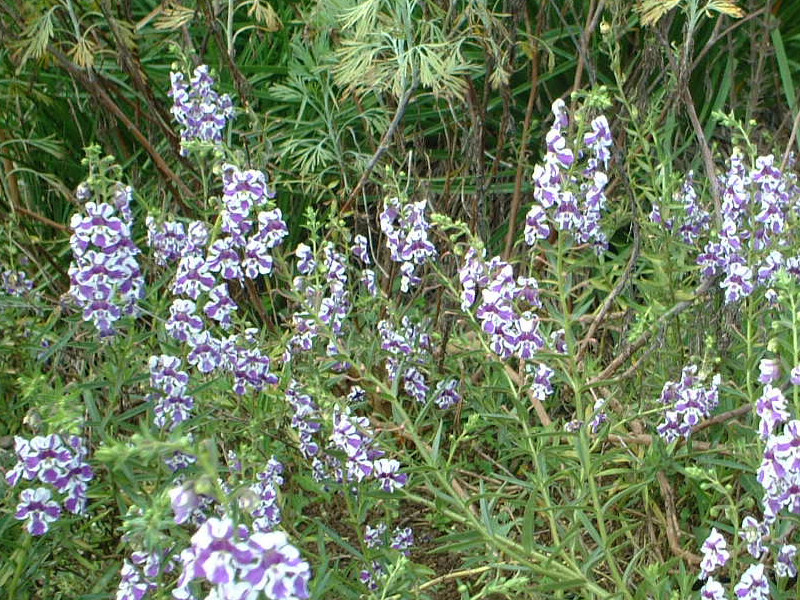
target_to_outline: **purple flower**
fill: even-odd
[[[800,385],[800,365],[796,365],[791,371],[790,376],[790,382],[794,385]]]
[[[697,368],[694,364],[683,368],[681,382],[668,382],[664,385],[660,399],[661,403],[665,406],[664,413],[664,420],[657,428],[658,434],[664,439],[666,443],[670,443],[679,437],[689,438],[694,427],[698,425],[703,418],[707,418],[718,404],[718,388],[720,381],[720,375],[715,375],[709,388],[702,387],[697,376]]]
[[[534,397],[543,402],[548,396],[553,394],[552,379],[554,373],[553,369],[542,363],[540,363],[536,368],[536,369],[531,387],[531,392]]]
[[[197,300],[200,295],[211,290],[216,283],[214,276],[211,273],[205,260],[199,256],[188,255],[183,257],[179,262],[172,288],[173,295],[184,295],[193,300]]]
[[[31,535],[40,536],[47,532],[51,523],[59,519],[61,512],[59,504],[52,499],[52,495],[49,489],[41,487],[32,489],[26,489],[21,492],[15,515],[15,519],[27,521],[26,528]]]
[[[310,578],[309,565],[300,558],[299,551],[289,543],[285,534],[278,531],[249,533],[245,527],[236,527],[230,519],[212,517],[203,523],[191,539],[192,545],[181,553],[182,572],[177,588],[172,594],[177,598],[193,598],[188,586],[192,580],[204,580],[215,586],[214,596],[221,598],[255,598],[261,591],[271,600],[303,600],[309,597],[308,582]]]
[[[208,254],[205,261],[205,267],[209,272],[218,273],[226,280],[234,280],[241,281],[244,275],[242,269],[238,246],[234,242],[232,237],[224,237],[214,241],[208,250]]]
[[[780,546],[780,548],[774,564],[776,575],[783,578],[788,577],[793,578],[797,576],[798,572],[796,561],[797,550],[796,546],[789,544]]]
[[[192,341],[192,348],[187,357],[188,362],[194,366],[202,373],[207,374],[223,366],[222,341],[214,337],[207,331],[202,331]]]
[[[277,531],[267,533],[261,532],[254,532],[247,541],[247,546],[255,559],[242,567],[241,578],[252,586],[252,590],[263,590],[268,598],[276,600],[301,600],[309,597],[308,583],[311,575],[308,563],[301,559],[299,551],[289,543],[285,533]]]
[[[234,111],[232,102],[228,94],[220,95],[213,89],[215,83],[209,72],[208,66],[202,65],[196,68],[190,81],[187,85],[184,73],[171,72],[171,88],[168,94],[173,100],[171,111],[181,128],[181,152],[184,156],[189,154],[185,144],[191,141],[197,141],[218,144],[222,143],[222,133],[227,122],[233,115]]]
[[[371,263],[368,250],[367,239],[364,235],[359,234],[354,237],[354,244],[351,250],[354,256],[366,265],[370,265]]]
[[[458,391],[460,383],[457,379],[438,381],[434,395],[434,402],[440,409],[445,410],[457,405],[461,402],[462,398]]]
[[[758,379],[763,384],[771,384],[778,380],[780,376],[780,362],[773,358],[761,359],[759,366],[760,374]]]
[[[316,260],[315,262],[312,249],[307,245],[303,243],[299,243],[295,251],[295,254],[298,259],[297,269],[301,274],[306,275],[314,271],[316,267]]]
[[[727,600],[723,586],[717,581],[710,577],[707,582],[703,586],[700,591],[700,596],[702,600]]]
[[[379,482],[379,486],[385,493],[391,493],[406,484],[408,476],[399,472],[400,467],[400,463],[393,459],[388,459],[382,458],[373,462],[374,469],[373,476]]]
[[[85,215],[77,214],[72,216],[71,225],[73,232],[70,242],[73,252],[73,260],[68,271],[71,285],[68,293],[81,310],[85,321],[92,321],[102,337],[115,335],[114,323],[123,316],[135,316],[138,312],[138,301],[144,296],[144,280],[136,259],[140,251],[132,241],[127,187],[122,195],[117,194],[118,205],[107,203],[85,202]]]
[[[196,314],[196,303],[190,300],[174,299],[170,309],[170,315],[167,320],[165,326],[167,333],[177,340],[192,344],[197,337],[204,329],[203,319]]]
[[[780,389],[774,388],[769,384],[764,386],[762,394],[756,404],[756,413],[760,418],[759,431],[762,439],[767,440],[778,423],[782,423],[788,420],[790,416],[787,406],[786,400]],[[762,368],[762,376],[764,372]]]
[[[402,528],[399,527],[394,530],[390,544],[390,548],[400,551],[407,556],[411,553],[409,549],[414,545],[414,536],[413,531],[410,527]]]
[[[203,309],[208,317],[220,323],[223,328],[228,329],[232,324],[231,315],[236,311],[238,307],[229,294],[227,283],[222,283],[211,289],[208,295],[208,299]]]
[[[25,295],[33,289],[33,281],[28,278],[27,274],[23,271],[17,271],[5,269],[0,274],[0,287],[8,295],[20,297]]]
[[[760,562],[749,567],[743,574],[740,580],[736,585],[734,589],[736,597],[740,600],[768,600],[770,596],[769,591],[769,583],[764,574],[764,565]]]
[[[746,516],[743,520],[739,533],[739,537],[746,542],[748,552],[756,559],[760,558],[765,551],[764,542],[764,537],[769,534],[769,528],[767,524],[758,522],[753,516]]]
[[[713,527],[711,532],[704,542],[701,549],[703,557],[700,567],[701,568],[700,579],[707,579],[717,568],[722,567],[726,564],[730,557],[725,539],[717,530]]]
[[[386,198],[384,206],[384,210],[380,215],[380,227],[386,238],[386,243],[393,261],[401,263],[401,289],[404,293],[419,283],[419,279],[415,272],[416,267],[424,264],[437,255],[437,251],[428,238],[428,233],[430,226],[425,216],[426,200],[404,204],[397,198]]]
[[[366,526],[364,541],[365,545],[369,548],[375,548],[382,547],[385,543],[384,537],[387,531],[387,527],[385,523],[379,523],[376,527]]]
[[[188,240],[184,225],[180,222],[172,221],[158,223],[154,217],[147,215],[146,222],[148,237],[148,245],[153,249],[156,265],[164,266],[179,259],[188,250]]]

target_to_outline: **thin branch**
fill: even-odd
[[[14,206],[13,211],[32,218],[40,222],[65,233],[71,234],[73,232],[71,228],[61,223],[59,223],[28,209],[21,206]]]
[[[667,477],[663,471],[658,471],[657,477],[661,490],[664,501],[664,506],[666,513],[666,533],[670,548],[674,555],[685,560],[693,565],[699,565],[702,560],[700,556],[683,549],[680,544],[680,526],[675,507],[675,501],[674,492],[669,482]]]
[[[352,206],[355,199],[365,185],[377,163],[388,149],[391,141],[395,134],[401,122],[406,111],[411,98],[419,84],[419,77],[418,70],[415,68],[413,72],[411,83],[406,89],[400,99],[393,119],[381,140],[377,150],[368,163],[365,170],[356,186],[352,191],[343,205],[340,210],[340,214],[345,214]]]
[[[531,78],[530,78],[531,85],[525,114],[519,153],[518,154],[514,188],[508,221],[508,228],[503,255],[503,260],[508,261],[514,244],[517,216],[521,202],[525,162],[533,112],[538,94],[539,76],[539,54],[540,50],[539,39],[544,23],[545,10],[539,10],[536,35],[532,39]],[[526,12],[526,28],[530,34],[530,17]]]
[[[615,286],[608,295],[597,313],[596,317],[592,320],[589,328],[584,338],[580,343],[578,352],[576,357],[576,361],[580,362],[587,350],[590,342],[610,311],[612,305],[616,299],[629,284],[631,275],[639,257],[640,251],[640,244],[639,226],[634,203],[633,226],[634,242],[632,251],[623,273]]]
[[[580,42],[578,50],[578,58],[572,91],[575,92],[580,88],[584,68],[588,61],[588,47],[592,33],[596,28],[605,5],[605,0],[601,0],[595,7],[595,0],[591,0],[589,11],[587,17],[587,22],[585,27],[580,36]],[[596,77],[590,77],[593,81]]]
[[[108,94],[97,75],[93,71],[81,69],[71,61],[57,48],[53,44],[49,44],[48,49],[66,71],[72,76],[108,110],[126,126],[131,133],[139,142],[151,158],[159,171],[165,178],[167,184],[171,189],[173,185],[177,188],[172,190],[174,197],[185,211],[190,212],[184,202],[182,196],[189,197],[194,195],[179,176],[170,168],[160,154],[141,131],[119,107]]]
[[[659,317],[653,327],[643,333],[633,342],[623,349],[615,359],[598,375],[589,381],[588,385],[594,385],[609,378],[638,350],[644,346],[657,330],[664,326],[668,321],[682,312],[694,304],[695,300],[710,290],[714,286],[715,278],[707,278],[696,288],[693,299],[681,301],[676,304],[670,309]]]

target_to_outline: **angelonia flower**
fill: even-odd
[[[234,379],[233,390],[236,394],[243,395],[249,390],[258,392],[263,390],[269,385],[274,385],[278,383],[278,377],[271,370],[271,359],[257,346],[253,337],[255,329],[247,329],[244,334],[229,336],[224,344],[225,352],[225,369],[233,375]]]
[[[721,583],[710,577],[700,590],[700,598],[703,600],[727,600],[724,588]]]
[[[716,569],[724,566],[730,558],[730,554],[727,549],[727,544],[725,538],[718,532],[716,528],[712,528],[711,532],[704,542],[701,549],[703,557],[700,565],[701,571],[699,577],[706,580]]]
[[[695,244],[703,234],[710,229],[711,219],[710,214],[702,206],[699,201],[699,196],[695,188],[693,171],[689,171],[683,182],[681,190],[673,196],[674,203],[680,207],[677,211],[677,215],[666,220],[663,219],[660,205],[654,202],[649,218],[655,223],[663,225],[665,229],[678,232],[683,242],[687,244]]]
[[[367,525],[365,531],[364,542],[367,548],[374,549],[384,549],[388,548],[400,552],[406,556],[410,556],[410,550],[414,544],[414,535],[411,527],[396,527],[393,531],[387,545],[387,536],[388,528],[386,523],[380,522],[374,527]],[[359,577],[360,581],[373,591],[379,587],[380,582],[387,573],[383,560],[373,559],[368,568],[361,570]]]
[[[789,544],[781,546],[776,557],[774,565],[775,572],[778,577],[785,578],[787,577],[792,578],[797,577],[798,571],[796,562],[797,550],[796,546]]]
[[[369,525],[366,526],[364,540],[365,545],[369,548],[377,548],[385,545],[385,540],[384,538],[388,528],[386,524],[381,522],[377,526],[373,527]]]
[[[600,216],[606,204],[605,189],[608,183],[607,168],[613,143],[607,119],[602,114],[591,121],[590,130],[585,133],[577,157],[567,140],[569,121],[566,104],[562,99],[557,99],[552,106],[554,122],[545,139],[547,148],[543,161],[535,166],[533,175],[534,189],[534,203],[527,213],[524,237],[527,244],[533,246],[538,241],[549,237],[553,229],[571,233],[577,243],[591,243],[598,252],[603,252],[609,241],[600,227]],[[582,170],[575,169],[577,163],[581,164]]]
[[[171,454],[163,458],[164,464],[174,473],[181,470],[189,468],[191,465],[196,463],[197,459],[195,455],[190,454],[176,450]]]
[[[132,196],[132,189],[118,182],[111,186],[109,201],[85,201],[83,213],[77,213],[72,216],[70,225],[73,231],[70,242],[74,258],[69,268],[70,286],[68,294],[82,311],[83,321],[92,321],[103,338],[115,334],[115,323],[124,316],[136,316],[138,312],[138,302],[144,295],[144,279],[136,259],[139,252],[131,237],[132,223],[129,206]],[[97,192],[86,185],[82,197],[91,198]]]
[[[164,562],[162,555],[156,552],[146,552],[140,551],[131,553],[130,559],[124,560],[120,575],[120,581],[116,595],[116,600],[141,600],[149,593],[158,589],[158,578],[161,573],[169,573],[173,571],[176,565],[174,557],[170,557]]]
[[[318,420],[320,410],[310,395],[301,390],[300,384],[293,379],[286,389],[285,396],[286,400],[293,412],[291,423],[292,428],[296,430],[299,437],[299,448],[302,455],[306,458],[310,458],[316,456],[320,449],[319,445],[315,438],[316,434],[321,430],[321,424]]]
[[[193,221],[189,223],[188,228],[181,222],[173,221],[158,222],[153,216],[149,215],[146,220],[148,246],[153,250],[154,260],[159,266],[165,266],[176,261],[185,256],[202,256],[209,237],[207,226],[199,221]]]
[[[187,392],[189,377],[185,371],[180,370],[181,360],[177,357],[166,355],[150,356],[149,363],[151,387],[155,390],[147,397],[154,405],[154,422],[156,426],[163,429],[169,423],[169,430],[173,430],[177,425],[187,420],[194,405],[194,400]]]
[[[762,501],[765,523],[770,524],[774,522],[782,509],[786,508],[794,514],[800,514],[800,420],[790,420],[784,424],[782,433],[773,433],[767,439],[762,462],[757,471],[757,478],[765,492]]]
[[[534,397],[543,402],[549,396],[553,394],[552,378],[555,374],[554,370],[543,363],[536,365],[526,365],[528,372],[528,379],[530,380],[531,390]]]
[[[461,396],[458,391],[460,383],[458,379],[450,379],[438,382],[434,394],[434,402],[440,409],[445,410],[457,405],[462,401]]]
[[[0,273],[0,287],[4,293],[8,295],[20,297],[24,296],[33,289],[34,284],[24,271],[17,271],[9,269],[3,269]]]
[[[790,375],[790,382],[794,385],[800,385],[800,365],[797,365],[791,370]]]
[[[171,595],[178,600],[196,598],[189,588],[190,582],[197,581],[211,588],[211,597],[221,600],[232,600],[244,598],[256,598],[262,592],[266,598],[273,600],[302,600],[309,597],[308,583],[311,575],[308,563],[303,561],[297,548],[289,543],[286,534],[280,531],[250,531],[242,525],[236,526],[229,517],[211,517],[201,525],[191,539],[191,546],[181,552],[179,561],[182,571],[176,588]]]
[[[783,253],[790,243],[793,233],[787,226],[789,211],[797,209],[798,188],[795,175],[779,170],[773,155],[760,156],[748,171],[741,153],[737,148],[731,156],[728,170],[720,179],[721,199],[721,223],[696,260],[706,277],[721,275],[720,287],[725,293],[725,303],[736,302],[750,295],[760,287],[770,288],[775,282],[779,271],[783,266],[794,276],[799,257],[785,257]]]
[[[288,341],[283,362],[289,362],[295,354],[312,350],[315,339],[324,331],[327,338],[327,356],[337,356],[339,352],[339,341],[342,335],[345,322],[351,308],[350,292],[348,287],[347,260],[346,256],[337,250],[336,246],[329,242],[322,247],[322,257],[318,262],[310,247],[301,243],[294,252],[298,259],[297,267],[301,275],[294,279],[294,289],[301,293],[301,305],[292,317],[295,333]],[[342,362],[335,362],[332,369],[336,371],[345,371],[348,366]]]
[[[26,521],[26,529],[33,535],[42,535],[48,531],[50,524],[59,519],[62,513],[62,508],[74,514],[86,514],[88,483],[93,477],[93,472],[86,460],[88,452],[81,438],[73,435],[65,437],[53,434],[46,436],[37,436],[29,440],[15,436],[16,465],[6,473],[6,482],[13,487],[25,480],[38,487],[28,487],[21,492],[15,515],[16,519]]]
[[[760,361],[759,366],[760,374],[758,380],[763,384],[771,384],[778,380],[780,376],[780,362],[773,358],[765,358]]]
[[[735,597],[740,600],[769,600],[770,596],[768,580],[764,573],[764,564],[759,563],[750,565],[734,588]]]
[[[171,88],[168,94],[173,100],[171,112],[181,128],[181,155],[188,156],[188,150],[185,146],[187,142],[196,141],[205,142],[217,145],[221,144],[224,129],[227,122],[234,114],[233,104],[228,94],[219,95],[214,89],[215,81],[211,76],[208,65],[197,66],[188,84],[184,72],[170,72]]]
[[[257,482],[248,487],[255,497],[253,504],[250,508],[250,513],[253,518],[253,531],[269,532],[275,530],[281,522],[281,512],[278,503],[278,492],[284,481],[282,474],[284,469],[283,465],[273,457],[268,461],[265,470],[257,474]]]
[[[760,435],[763,440],[767,440],[773,432],[777,424],[785,422],[791,417],[787,407],[787,401],[780,389],[772,387],[770,384],[765,384],[762,394],[756,402],[756,414],[760,417],[759,430]]]
[[[421,281],[416,272],[417,267],[421,266],[437,256],[437,252],[434,246],[428,239],[428,233],[430,226],[425,216],[426,200],[406,203],[395,197],[385,199],[383,211],[380,215],[380,227],[386,238],[386,245],[390,252],[391,259],[401,264],[401,288],[402,292],[408,292],[410,288],[417,286]]]
[[[691,365],[683,368],[681,380],[677,382],[665,382],[659,401],[664,405],[664,420],[657,428],[658,433],[666,443],[670,443],[680,437],[688,438],[691,434],[693,428],[700,423],[702,419],[709,417],[711,413],[718,405],[718,389],[720,381],[720,375],[715,375],[712,379],[711,386],[707,388],[703,387],[697,373],[697,365]]]
[[[765,553],[764,539],[769,533],[769,527],[767,523],[763,522],[758,522],[754,517],[747,515],[743,520],[739,532],[739,536],[747,545],[748,552],[755,558],[759,558]]]
[[[377,477],[376,462],[384,454],[374,446],[374,435],[368,418],[351,415],[349,407],[341,408],[336,406],[332,416],[333,424],[332,433],[330,437],[330,447],[344,454],[345,458],[346,480],[352,482],[359,482],[373,475]],[[381,483],[385,482],[388,487],[385,491],[391,492],[396,484],[396,473],[400,465],[387,464],[382,466]]]
[[[390,547],[401,552],[407,557],[410,553],[410,549],[414,544],[414,536],[412,528],[408,527],[402,528],[399,527],[394,530],[390,543]]]
[[[608,416],[604,409],[607,401],[605,398],[600,398],[595,401],[593,408],[593,414],[592,418],[589,422],[588,427],[592,434],[597,434],[602,424],[608,421]]]
[[[424,330],[422,325],[413,323],[408,316],[404,316],[401,321],[401,327],[395,328],[389,320],[383,320],[378,323],[378,330],[381,340],[381,348],[390,354],[385,363],[390,384],[400,377],[403,383],[402,389],[412,398],[419,403],[425,403],[429,390],[425,375],[420,368],[428,363],[431,345],[430,336]]]
[[[359,579],[370,591],[375,591],[379,588],[381,581],[385,579],[388,574],[385,567],[383,565],[379,560],[373,560],[369,568],[362,570],[359,575]]]
[[[468,253],[465,263],[459,273],[463,288],[462,297],[462,307],[470,307],[480,289],[480,302],[475,313],[483,331],[489,336],[489,346],[494,353],[503,359],[515,356],[524,360],[529,360],[546,345],[546,340],[540,329],[540,320],[534,309],[540,308],[538,283],[534,277],[515,277],[511,265],[496,256],[486,263],[476,254]]]

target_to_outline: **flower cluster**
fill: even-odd
[[[728,172],[719,180],[722,192],[721,225],[696,260],[707,277],[722,275],[720,287],[725,293],[726,303],[735,302],[750,295],[759,286],[769,287],[774,284],[777,273],[783,267],[795,274],[800,273],[800,260],[796,257],[785,257],[782,251],[791,232],[787,225],[789,210],[797,207],[798,189],[795,176],[778,168],[772,155],[758,157],[752,169],[747,170],[741,153],[737,151],[731,156]]]
[[[680,381],[665,383],[659,400],[664,406],[664,420],[657,428],[658,433],[666,443],[670,443],[680,437],[688,438],[691,434],[693,429],[704,418],[708,418],[718,404],[718,389],[720,381],[720,375],[714,375],[710,387],[704,388],[696,365],[689,365],[683,369]]]
[[[703,544],[701,549],[703,557],[700,567],[701,567],[700,578],[706,580],[718,568],[722,567],[726,564],[730,557],[727,547],[727,543],[724,537],[714,527],[711,532]]]
[[[681,207],[678,216],[669,218],[665,220],[662,215],[662,207],[654,202],[650,215],[652,221],[662,225],[669,231],[677,230],[682,240],[688,244],[695,244],[699,239],[702,233],[710,230],[711,216],[699,203],[699,197],[694,184],[694,173],[690,170],[684,181],[680,192],[676,194],[674,198],[677,204]]]
[[[177,357],[166,355],[150,356],[149,363],[151,387],[155,390],[149,397],[150,401],[154,403],[154,424],[160,428],[164,428],[170,422],[170,430],[174,429],[178,424],[187,420],[194,405],[194,400],[187,393],[189,378],[187,373],[180,370],[181,360]]]
[[[382,522],[374,527],[366,526],[364,541],[367,548],[374,549],[382,549],[389,548],[400,552],[407,557],[410,553],[410,549],[414,544],[414,537],[413,530],[409,527],[402,528],[397,526],[392,533],[391,538],[387,541],[388,526]],[[374,591],[378,589],[380,582],[388,573],[382,560],[372,560],[369,567],[362,569],[359,574],[359,580],[371,590]]]
[[[610,158],[610,149],[613,143],[607,119],[601,115],[591,121],[590,130],[583,135],[583,147],[578,154],[578,159],[586,159],[579,177],[575,174],[576,158],[566,139],[569,122],[566,105],[562,99],[557,99],[552,106],[554,122],[546,137],[547,151],[541,164],[535,166],[533,176],[535,202],[527,214],[524,235],[527,244],[534,245],[539,240],[547,238],[551,232],[550,222],[554,223],[558,230],[572,233],[578,243],[591,243],[599,252],[607,247],[607,239],[600,227],[600,217],[606,203],[605,189],[609,179],[604,170]]]
[[[487,262],[474,250],[470,249],[459,272],[459,277],[462,284],[462,309],[468,310],[477,299],[477,290],[481,290],[481,300],[475,313],[484,332],[490,336],[490,347],[500,358],[508,358],[514,355],[525,360],[533,358],[536,353],[545,347],[546,341],[540,330],[540,320],[534,309],[542,307],[539,297],[538,283],[534,277],[514,277],[513,266],[496,257]]]
[[[315,419],[320,411],[311,396],[302,391],[298,381],[292,380],[286,390],[285,397],[293,412],[291,425],[298,432],[299,440],[299,448],[302,455],[307,458],[315,457],[319,451],[319,444],[314,440],[314,436],[321,430],[321,423]]]
[[[141,600],[149,593],[158,589],[157,579],[161,573],[169,573],[173,571],[176,565],[172,556],[165,562],[160,554],[155,552],[144,552],[140,551],[131,553],[130,560],[124,560],[120,575],[120,580],[115,600]]]
[[[26,529],[33,535],[42,535],[47,532],[51,523],[59,519],[62,513],[62,502],[65,509],[74,514],[84,514],[86,510],[88,482],[93,478],[93,471],[86,461],[88,452],[79,436],[67,436],[66,441],[60,436],[53,434],[46,436],[37,436],[30,440],[15,436],[15,451],[18,462],[6,475],[8,485],[15,486],[22,480],[38,482],[39,486],[22,490],[14,518],[26,521]],[[61,500],[54,496],[53,490],[62,496]]]
[[[297,548],[290,544],[285,533],[278,531],[250,531],[242,525],[237,526],[227,517],[219,518],[211,517],[201,525],[191,539],[191,546],[180,553],[181,575],[172,596],[178,600],[193,600],[198,597],[192,590],[192,582],[205,582],[212,587],[211,597],[221,600],[239,600],[243,598],[255,598],[261,593],[271,600],[301,600],[309,597],[308,583],[310,578],[309,564],[303,561]]]
[[[144,294],[144,280],[136,258],[140,252],[132,240],[131,233],[132,220],[130,212],[130,204],[133,189],[118,182],[112,185],[111,202],[91,202],[94,192],[87,184],[83,184],[76,195],[85,202],[84,208],[85,214],[74,214],[71,221],[72,234],[70,242],[74,258],[69,268],[70,284],[69,294],[82,311],[83,319],[94,323],[102,337],[115,334],[114,323],[123,316],[133,316],[137,314],[137,304]]]
[[[767,523],[773,523],[782,509],[787,508],[793,513],[800,513],[800,420],[790,420],[785,424],[781,433],[771,435],[767,440],[763,460],[757,472],[757,478],[764,490],[764,496],[762,501],[764,512],[764,517]]]
[[[284,469],[283,465],[273,457],[269,460],[265,470],[257,474],[257,482],[251,485],[249,489],[254,495],[250,502],[249,512],[253,518],[253,531],[272,532],[281,522],[281,514],[278,502],[278,492],[280,487],[284,482],[282,474]]]
[[[168,94],[173,100],[171,112],[181,128],[182,152],[184,156],[189,155],[185,145],[188,141],[197,141],[218,144],[222,143],[222,136],[226,123],[235,114],[230,95],[217,93],[214,88],[215,82],[210,73],[209,66],[201,65],[194,70],[193,76],[187,84],[185,73],[170,72],[171,88]]]
[[[368,418],[351,415],[349,407],[342,408],[336,407],[333,414],[333,428],[328,448],[344,455],[345,459],[341,475],[337,472],[337,481],[343,478],[349,482],[360,482],[369,477],[375,480],[382,491],[390,494],[407,483],[407,475],[400,472],[400,464],[397,460],[384,458],[384,452],[377,448]],[[336,465],[337,461],[335,456],[331,456],[332,464]]]
[[[32,280],[28,278],[27,274],[23,271],[18,271],[7,269],[3,269],[0,273],[0,287],[5,294],[20,297],[25,295],[31,291],[34,285]]]
[[[430,226],[425,216],[426,200],[416,202],[404,203],[397,197],[385,199],[384,209],[380,216],[380,227],[386,238],[386,242],[392,261],[400,263],[401,279],[401,288],[402,292],[408,292],[411,287],[416,287],[422,281],[415,269],[437,256],[437,250],[427,237]]]
[[[186,228],[182,222],[170,221],[159,223],[153,216],[148,215],[146,222],[148,237],[148,245],[152,249],[155,262],[161,266],[165,266],[185,256],[200,256],[208,240],[208,230],[205,224],[199,221],[192,221]]]
[[[311,248],[303,243],[299,244],[295,253],[298,259],[297,268],[300,273],[294,280],[294,289],[301,294],[301,306],[292,316],[295,333],[288,342],[284,358],[285,362],[289,362],[296,353],[311,351],[314,341],[323,330],[328,341],[326,348],[327,355],[333,357],[339,354],[339,341],[342,335],[345,322],[351,308],[350,294],[348,288],[347,258],[337,250],[334,244],[329,242],[323,246],[321,261],[317,260]],[[346,363],[338,362],[332,366],[333,370],[340,371],[347,369]]]
[[[439,381],[434,392],[434,402],[440,409],[445,410],[457,405],[463,400],[458,390],[460,383],[457,379],[444,380]]]
[[[381,340],[381,348],[390,354],[386,361],[386,366],[389,382],[393,384],[397,377],[401,376],[403,383],[403,388],[408,395],[419,403],[426,401],[429,388],[425,375],[419,368],[427,363],[430,349],[430,337],[420,325],[414,323],[405,315],[401,321],[401,328],[397,329],[386,319],[378,323],[378,330]]]

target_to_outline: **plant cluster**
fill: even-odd
[[[62,233],[43,253],[31,252],[23,235],[0,221],[9,249],[0,251],[0,387],[7,405],[0,412],[0,589],[13,600],[26,597],[209,600],[595,598],[783,599],[796,596],[800,464],[800,194],[792,152],[796,125],[781,159],[776,149],[786,141],[727,115],[695,112],[693,72],[721,38],[735,40],[712,15],[744,16],[735,2],[642,2],[633,16],[660,45],[671,79],[626,65],[623,8],[590,2],[585,29],[546,30],[553,7],[541,5],[538,24],[515,2],[507,15],[483,2],[440,4],[418,0],[298,3],[297,19],[308,27],[291,40],[279,31],[289,17],[261,0],[162,5],[129,29],[121,8],[100,1],[101,19],[78,1],[59,0],[29,28],[19,66],[49,55],[116,118],[126,118],[138,151],[114,158],[97,146],[87,148],[80,183],[64,194],[60,224],[21,202],[35,188],[18,167],[3,187],[15,218],[27,214]],[[189,43],[199,18],[208,25],[207,39],[159,75],[163,90],[149,88],[147,63],[129,38],[152,19]],[[150,108],[135,122],[114,108],[119,86],[86,53],[110,40],[138,98]],[[278,83],[245,68],[267,37],[291,56]],[[564,40],[572,36],[580,48],[566,85],[555,66],[540,74],[541,53],[565,62]],[[637,88],[649,75],[672,91],[643,100]],[[531,80],[519,83],[518,52],[531,59]],[[516,108],[514,85],[531,95],[524,115]],[[207,65],[208,44],[218,46],[219,73]],[[567,2],[558,22],[579,15],[577,4]],[[695,142],[702,156],[690,161],[683,150]],[[674,112],[687,100],[685,131]],[[688,39],[669,45],[678,24]],[[14,11],[0,1],[2,19]]]

